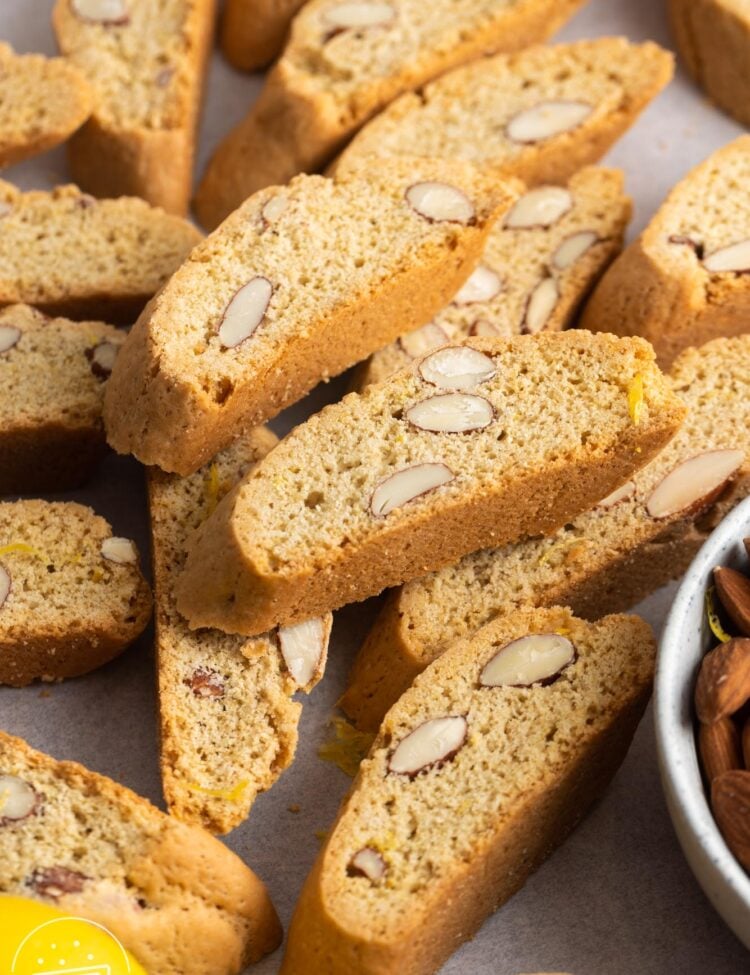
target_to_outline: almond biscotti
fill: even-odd
[[[281,975],[324,972],[328,975],[433,975],[461,943],[473,937],[487,916],[506,902],[567,836],[602,795],[624,758],[650,694],[656,647],[649,626],[637,617],[611,616],[592,624],[577,619],[566,609],[521,611],[495,621],[436,660],[390,710],[303,888],[291,925]]]
[[[568,327],[584,297],[622,247],[623,236],[631,213],[631,200],[623,193],[621,172],[590,167],[575,174],[566,186],[545,185],[526,192],[491,230],[480,264],[448,305],[423,327],[405,335],[373,356],[356,371],[353,387],[359,389],[384,379],[428,351],[469,336],[511,335],[561,330]]]
[[[655,366],[651,349],[645,342],[571,331],[507,339],[472,339],[462,346],[445,346],[380,384],[331,405],[291,432],[224,500],[191,540],[186,568],[176,585],[177,605],[193,627],[214,626],[229,632],[252,634],[311,618],[452,562],[492,540],[498,545],[554,530],[623,483],[675,434],[685,410]],[[631,413],[635,391],[639,396],[637,412]]]
[[[90,116],[92,105],[92,93],[82,73],[62,58],[48,58],[37,54],[17,55],[9,45],[0,42],[0,75],[2,87],[0,102],[0,169],[43,152],[65,141]]]
[[[418,152],[438,158],[462,158],[504,174],[517,175],[531,185],[544,182],[565,183],[581,166],[597,161],[635,120],[638,115],[672,78],[673,57],[654,43],[632,44],[623,38],[609,37],[556,46],[538,46],[516,53],[481,59],[451,71],[414,93],[404,94],[364,127],[344,151],[336,165],[340,169],[369,157],[388,158]]]
[[[750,9],[745,0],[669,0],[668,7],[677,49],[690,73],[715,104],[746,126],[750,124]]]
[[[672,443],[618,491],[547,538],[527,540],[515,545],[486,549],[390,593],[353,666],[341,705],[359,728],[375,730],[387,710],[420,671],[455,642],[471,634],[493,618],[521,606],[569,605],[575,613],[591,619],[628,608],[685,571],[714,525],[750,491],[750,336],[715,340],[700,349],[685,351],[673,366],[669,381],[688,409],[686,421]]]
[[[718,336],[739,334],[750,330],[750,168],[750,136],[743,136],[713,154],[676,185],[642,234],[623,253],[605,275],[583,311],[582,326],[589,329],[641,335],[653,343],[660,363],[666,366],[687,346],[696,346]]]
[[[282,50],[293,16],[303,6],[304,0],[227,0],[222,22],[221,43],[224,54],[235,67],[248,71],[257,71],[272,62]]]
[[[50,314],[131,324],[145,304],[166,281],[202,237],[191,224],[135,198],[97,201],[71,185],[48,191],[22,192],[11,184],[0,180],[0,306],[24,301]]]
[[[263,883],[239,858],[203,830],[180,823],[124,787],[73,762],[60,762],[31,748],[21,740],[0,732],[0,892],[34,899],[60,908],[64,913],[98,922],[114,934],[148,972],[160,975],[239,975],[246,965],[278,947],[282,929]]]
[[[277,439],[266,429],[260,427],[239,438],[202,469],[187,478],[166,474],[154,468],[148,471],[155,587],[158,682],[161,723],[161,766],[163,787],[169,811],[181,820],[206,827],[213,832],[228,832],[246,818],[258,793],[270,787],[294,758],[301,705],[291,699],[296,691],[310,692],[323,674],[331,625],[331,615],[251,639],[228,635],[214,630],[190,631],[174,605],[173,584],[185,562],[185,539],[210,515],[220,499],[246,471],[273,447]]]
[[[92,117],[68,144],[69,161],[74,180],[86,191],[100,197],[136,195],[171,212],[184,216],[190,199],[196,131],[201,104],[204,75],[211,44],[216,0],[113,0],[56,0],[52,20],[60,50],[85,73],[97,96]]]
[[[306,394],[316,383],[338,374],[396,338],[401,331],[422,325],[453,296],[479,259],[493,222],[510,204],[517,183],[500,183],[465,164],[426,160],[395,161],[373,170],[354,173],[335,181],[316,176],[298,176],[288,187],[276,187],[255,195],[193,252],[144,312],[127,339],[107,387],[104,416],[110,445],[170,472],[190,474],[231,441],[239,430],[260,424]]]
[[[138,553],[132,540],[113,536],[111,526],[89,508],[73,502],[45,502],[37,499],[0,503],[0,683],[20,687],[36,679],[57,680],[81,675],[113,659],[138,637],[148,623],[151,613],[151,592],[138,566]]]
[[[465,62],[492,52],[517,50],[552,35],[586,0],[437,0],[426,7],[423,0],[314,0],[307,2],[293,22],[289,42],[246,118],[220,143],[201,181],[194,204],[201,223],[211,230],[251,194],[270,185],[284,183],[300,172],[313,172],[322,168],[363,123],[400,95]],[[415,155],[427,155],[422,148]]]
[[[73,322],[63,318],[51,319],[27,305],[14,305],[0,310],[0,494],[58,492],[78,487],[87,480],[105,450],[104,428],[101,415],[104,386],[124,337],[123,333],[101,322]]]

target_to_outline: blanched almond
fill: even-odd
[[[566,237],[559,245],[553,254],[552,265],[559,270],[565,270],[573,264],[599,240],[598,235],[592,230],[583,230]]]
[[[407,201],[414,211],[431,222],[453,222],[465,225],[469,224],[475,217],[474,206],[464,192],[450,184],[434,181],[425,181],[411,185],[405,193]]]
[[[6,567],[0,564],[0,609],[6,601],[11,590],[11,577],[9,572]]]
[[[359,30],[374,27],[381,27],[389,24],[395,19],[395,10],[390,4],[373,0],[352,0],[352,2],[343,2],[329,8],[325,12],[324,16],[327,23],[341,30]]]
[[[7,352],[19,342],[22,334],[20,330],[14,326],[4,325],[0,325],[0,354]]]
[[[218,332],[221,343],[226,348],[235,348],[251,336],[262,322],[264,318],[273,293],[273,287],[270,281],[262,276],[256,276],[238,290],[225,309]]]
[[[482,302],[490,301],[502,291],[502,281],[499,275],[492,269],[484,265],[479,265],[473,272],[453,299],[452,304],[462,306]]]
[[[9,774],[0,774],[0,826],[4,826],[24,819],[33,814],[37,806],[39,796],[36,791],[29,783],[17,776]]]
[[[469,335],[473,337],[477,337],[496,336],[500,334],[500,331],[493,323],[486,319],[479,319],[470,326]]]
[[[443,345],[448,341],[448,334],[439,326],[431,322],[414,331],[401,336],[399,342],[404,352],[413,358],[418,358]]]
[[[494,418],[494,411],[490,402],[483,397],[461,392],[453,392],[433,396],[415,404],[406,411],[406,419],[419,429],[430,432],[447,433],[463,433],[482,429],[489,425]]]
[[[352,876],[363,876],[375,883],[383,879],[386,873],[386,864],[382,857],[377,851],[370,847],[364,847],[353,856],[348,867],[348,873]]]
[[[102,341],[87,353],[91,364],[91,371],[98,378],[105,380],[110,376],[120,347],[112,342]]]
[[[426,721],[400,741],[388,761],[388,771],[412,777],[429,768],[441,765],[454,757],[466,741],[468,725],[464,716],[447,716]]]
[[[555,186],[542,186],[529,192],[520,198],[507,215],[505,221],[505,227],[512,229],[543,228],[551,226],[573,207],[573,196],[566,188]]]
[[[598,503],[595,507],[608,509],[613,507],[621,502],[629,499],[634,496],[636,487],[634,482],[629,481],[617,488],[609,495]]]
[[[306,687],[319,671],[325,648],[325,625],[322,619],[316,618],[295,625],[278,628],[278,636],[281,652],[288,669],[298,686]]]
[[[71,0],[71,10],[81,19],[89,22],[107,25],[123,25],[129,22],[129,10],[125,0]]]
[[[384,517],[392,511],[415,499],[452,481],[456,475],[443,463],[422,463],[405,468],[384,479],[375,489],[370,502],[371,511],[375,516]]]
[[[261,213],[263,219],[266,225],[270,225],[277,221],[287,209],[288,205],[288,201],[286,197],[282,195],[275,195],[268,200],[263,207]]]
[[[529,296],[526,306],[523,323],[523,332],[527,334],[535,334],[543,330],[552,313],[559,298],[558,286],[553,278],[547,276],[534,289]]]
[[[712,273],[731,272],[750,272],[750,238],[748,238],[716,250],[704,257],[702,262],[705,268]]]
[[[651,493],[646,505],[648,513],[655,518],[664,518],[700,509],[715,500],[744,463],[745,456],[742,450],[715,450],[705,452],[685,460],[668,473]]]
[[[0,219],[1,219],[7,216],[12,212],[13,208],[12,204],[9,202],[4,200],[0,200]]]
[[[553,633],[533,634],[515,640],[500,649],[487,663],[482,670],[479,680],[480,685],[486,687],[508,686],[517,687],[525,687],[537,684],[544,686],[554,682],[563,670],[576,660],[576,652],[574,646],[566,637]]]
[[[494,377],[496,370],[493,360],[487,355],[469,346],[451,346],[434,352],[426,356],[419,365],[418,372],[423,380],[441,389],[460,391],[473,389]]]
[[[507,124],[506,131],[507,137],[518,144],[531,144],[574,129],[581,124],[591,115],[594,107],[585,101],[562,100],[550,100],[542,102],[515,115]]]
[[[111,537],[104,540],[101,547],[101,553],[104,558],[118,564],[133,564],[137,562],[137,552],[133,542],[127,538],[119,537]]]

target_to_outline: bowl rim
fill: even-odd
[[[707,895],[739,936],[747,943],[746,919],[741,933],[737,928],[737,915],[750,911],[750,878],[728,848],[716,824],[707,799],[700,771],[692,710],[692,680],[687,689],[679,680],[679,665],[685,663],[681,652],[685,646],[684,631],[690,605],[699,591],[701,606],[708,581],[721,552],[732,538],[739,541],[750,533],[750,498],[746,498],[725,517],[702,545],[680,585],[668,615],[659,645],[655,678],[654,711],[657,752],[664,791],[678,838],[694,871],[700,871],[699,879]],[[733,903],[728,905],[725,899],[729,889]]]

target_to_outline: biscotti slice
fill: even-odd
[[[295,429],[229,494],[191,540],[185,572],[176,583],[177,604],[194,628],[209,625],[231,632],[258,633],[278,624],[288,625],[375,594],[389,586],[420,576],[492,541],[500,544],[555,530],[624,482],[676,433],[685,410],[655,366],[648,343],[572,331],[502,339],[477,339],[438,350],[387,380],[328,407]],[[640,395],[637,415],[630,416],[635,389]]]
[[[516,53],[481,59],[450,72],[416,92],[404,94],[364,127],[336,162],[341,169],[371,156],[384,158],[421,153],[439,158],[462,158],[502,173],[517,175],[531,185],[543,182],[565,182],[583,165],[597,161],[635,120],[638,115],[672,78],[673,57],[654,43],[632,44],[625,39],[608,37],[556,46],[538,46]]]
[[[238,429],[260,424],[303,396],[320,381],[334,376],[395,339],[401,331],[422,325],[452,297],[478,261],[493,221],[507,208],[519,185],[499,182],[465,164],[426,160],[397,161],[333,181],[319,176],[299,176],[290,185],[257,193],[197,248],[145,311],[128,337],[107,388],[104,413],[109,442],[118,452],[135,454],[142,462],[183,474],[193,472],[233,439]]]
[[[718,336],[739,334],[750,330],[750,136],[743,136],[713,154],[676,185],[642,234],[619,257],[604,276],[584,309],[582,324],[587,329],[645,336],[655,347],[660,364],[667,367],[679,352],[689,346],[696,346]]]
[[[81,675],[110,661],[138,637],[151,616],[151,592],[139,569],[137,549],[130,539],[113,536],[111,526],[89,508],[73,502],[47,502],[36,499],[0,503],[0,683],[20,687],[36,679],[57,680]]]
[[[51,18],[60,49],[82,70],[95,91],[96,103],[92,117],[67,145],[73,179],[86,191],[100,197],[127,195],[139,196],[169,212],[184,215],[190,199],[196,133],[202,98],[203,82],[213,34],[215,0],[114,0],[57,0]]]
[[[67,914],[91,920],[110,930],[150,974],[159,975],[237,975],[249,964],[277,947],[282,937],[278,919],[262,882],[238,857],[203,830],[180,823],[124,787],[73,762],[60,762],[31,748],[22,740],[0,733],[0,893],[26,897],[56,906]]]
[[[467,336],[512,335],[568,328],[581,301],[620,249],[631,212],[631,200],[623,193],[621,172],[590,167],[574,175],[567,186],[546,185],[533,189],[519,199],[507,215],[493,226],[480,263],[453,300],[422,328],[407,334],[374,355],[356,371],[353,388],[361,389],[372,382],[380,382],[416,358],[448,342],[460,341]]]
[[[437,0],[426,7],[423,0],[314,0],[307,2],[293,22],[289,41],[246,118],[219,145],[205,172],[194,202],[197,214],[203,225],[211,230],[251,194],[270,185],[285,183],[299,172],[313,172],[324,167],[362,125],[401,93],[414,89],[460,64],[492,52],[517,50],[548,37],[584,4],[585,0],[463,0]],[[415,155],[427,155],[420,148]]]
[[[104,429],[101,414],[104,385],[125,335],[111,326],[98,322],[73,322],[63,318],[51,319],[27,305],[14,305],[0,310],[0,494],[10,494],[68,490],[80,486],[88,479],[105,450]]]
[[[331,625],[330,616],[251,639],[228,635],[215,630],[191,631],[174,606],[173,584],[185,562],[185,541],[189,533],[203,523],[229,488],[277,443],[274,435],[262,427],[241,436],[204,468],[186,478],[152,469],[148,472],[154,565],[159,702],[161,719],[161,766],[163,787],[169,810],[181,820],[198,824],[216,832],[227,832],[246,818],[257,795],[271,786],[294,757],[301,706],[291,698],[298,689],[309,693],[323,674]]]
[[[520,606],[569,605],[576,614],[592,619],[629,608],[661,586],[683,574],[714,525],[750,491],[750,336],[715,340],[698,350],[685,351],[673,366],[669,381],[687,408],[687,418],[673,441],[648,465],[618,491],[547,538],[526,540],[514,545],[480,551],[390,593],[354,663],[347,688],[340,704],[360,729],[375,730],[390,706],[428,664],[452,645],[496,617]]]
[[[50,314],[131,324],[146,303],[179,266],[202,237],[190,223],[134,198],[98,201],[69,184],[49,191],[22,192],[11,184],[0,180],[0,306],[24,301]]]
[[[43,152],[65,141],[90,116],[92,105],[92,94],[83,74],[63,58],[48,58],[37,54],[17,55],[9,45],[0,42],[0,83],[2,90],[0,101],[0,168],[19,162]]]
[[[624,758],[650,694],[656,647],[649,626],[637,617],[611,616],[592,624],[577,619],[566,609],[520,611],[496,621],[434,662],[389,711],[304,886],[292,920],[281,975],[324,972],[328,975],[432,975],[461,943],[474,935],[487,916],[508,900],[575,827],[603,793]]]
[[[221,41],[223,51],[228,60],[237,68],[248,71],[257,71],[276,59],[283,47],[293,16],[303,6],[304,0],[228,0],[223,15]]]
[[[677,49],[690,73],[715,104],[746,126],[750,125],[750,8],[745,0],[669,0],[668,7]]]

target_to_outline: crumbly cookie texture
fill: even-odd
[[[651,341],[664,368],[686,347],[698,346],[715,337],[735,335],[748,331],[750,308],[750,136],[743,136],[714,153],[675,186],[642,234],[623,253],[608,270],[583,311],[582,326],[592,330],[641,335]]]
[[[196,134],[202,98],[204,77],[211,46],[216,4],[212,0],[145,0],[56,0],[51,19],[61,51],[84,73],[95,93],[95,108],[89,121],[74,135],[67,148],[73,179],[88,192],[101,197],[136,195],[170,212],[185,215],[190,198]]]
[[[224,54],[233,66],[246,71],[258,71],[274,61],[283,48],[293,17],[304,4],[304,0],[228,0],[222,18],[221,43]]]
[[[50,191],[23,191],[0,179],[0,306],[24,301],[49,314],[127,324],[133,322],[145,304],[179,266],[202,237],[190,223],[132,197],[98,201],[69,184]]]
[[[17,55],[8,44],[0,43],[0,76],[2,80],[2,94],[0,98],[0,167],[6,167],[39,154],[65,141],[89,117],[92,107],[92,94],[84,75],[64,58],[48,58],[37,54]]]
[[[656,367],[650,346],[641,340],[570,331],[502,339],[472,339],[462,346],[445,346],[384,382],[329,406],[290,433],[221,503],[212,517],[191,538],[186,568],[176,584],[177,606],[193,627],[215,626],[226,631],[253,634],[313,617],[449,563],[491,541],[498,545],[555,530],[624,482],[676,433],[686,410]]]
[[[138,554],[133,541],[113,535],[111,526],[89,508],[73,502],[45,502],[37,499],[0,503],[0,683],[22,686],[36,679],[55,680],[81,675],[113,659],[138,637],[148,623],[151,613],[150,588],[140,572]]]
[[[27,305],[12,305],[0,311],[0,494],[11,494],[69,490],[84,484],[105,451],[104,429],[101,415],[104,386],[125,336],[121,331],[100,322],[75,322],[62,318],[51,319]]]
[[[494,622],[435,661],[389,711],[302,890],[290,928],[281,975],[323,971],[330,975],[430,975],[502,905],[575,827],[603,793],[624,758],[650,694],[656,646],[648,624],[636,617],[611,616],[592,624],[577,619],[565,608],[519,611]]]
[[[527,191],[493,227],[478,266],[450,303],[422,328],[401,336],[396,342],[375,353],[355,371],[352,387],[358,391],[373,382],[380,382],[434,348],[472,336],[506,336],[568,328],[587,293],[621,249],[624,234],[631,212],[631,201],[624,193],[621,171],[588,167],[575,174],[566,186],[546,184]]]
[[[257,795],[271,786],[294,758],[301,705],[291,699],[299,689],[309,693],[324,673],[331,616],[248,640],[213,630],[191,631],[174,606],[173,584],[185,561],[185,541],[190,532],[200,526],[235,482],[276,444],[276,437],[267,429],[259,428],[241,436],[201,470],[185,478],[152,469],[148,472],[154,567],[159,701],[161,721],[160,754],[163,787],[169,811],[181,820],[206,827],[213,832],[228,832],[246,818]]]
[[[180,823],[124,787],[77,764],[59,761],[32,749],[22,740],[0,732],[0,893],[37,899],[69,914],[97,922],[109,929],[148,971],[162,975],[239,975],[246,965],[278,947],[282,929],[262,882],[238,857],[203,830]]]
[[[337,0],[313,0],[305,5],[293,22],[290,37],[281,58],[268,74],[263,89],[246,118],[228,134],[212,157],[196,194],[195,209],[202,224],[211,230],[253,193],[270,185],[285,183],[300,172],[314,172],[324,167],[362,125],[397,96],[414,89],[460,64],[492,52],[518,50],[552,35],[586,0],[438,0],[427,7],[422,0],[366,0],[354,4]]]
[[[677,49],[689,72],[716,105],[733,116],[745,126],[750,126],[750,79],[747,66],[750,62],[750,9],[744,0],[669,0],[668,8]]]
[[[481,59],[443,75],[416,93],[404,94],[366,125],[348,146],[334,165],[337,170],[371,157],[388,158],[418,152],[438,158],[461,158],[506,174],[517,175],[531,185],[546,182],[566,182],[581,166],[597,161],[634,121],[642,110],[669,82],[673,73],[673,56],[654,43],[632,44],[623,38],[608,37],[562,45],[533,47],[519,52]]]
[[[303,396],[320,381],[336,375],[396,338],[402,329],[421,325],[451,298],[478,261],[492,225],[521,189],[517,181],[500,182],[464,163],[402,159],[333,180],[318,176],[299,176],[291,184],[257,193],[197,248],[145,310],[126,341],[106,391],[104,415],[110,445],[170,472],[190,474],[231,441],[239,429],[260,424]]]
[[[546,538],[532,539],[499,548],[488,548],[390,593],[355,661],[341,705],[359,728],[374,730],[390,706],[428,664],[458,640],[466,637],[495,617],[521,606],[568,605],[578,614],[590,619],[627,609],[685,571],[708,534],[723,516],[750,492],[750,336],[715,340],[698,350],[688,350],[675,362],[668,380],[688,410],[680,432],[655,459],[612,496]],[[671,511],[657,504],[670,491],[680,502]]]

